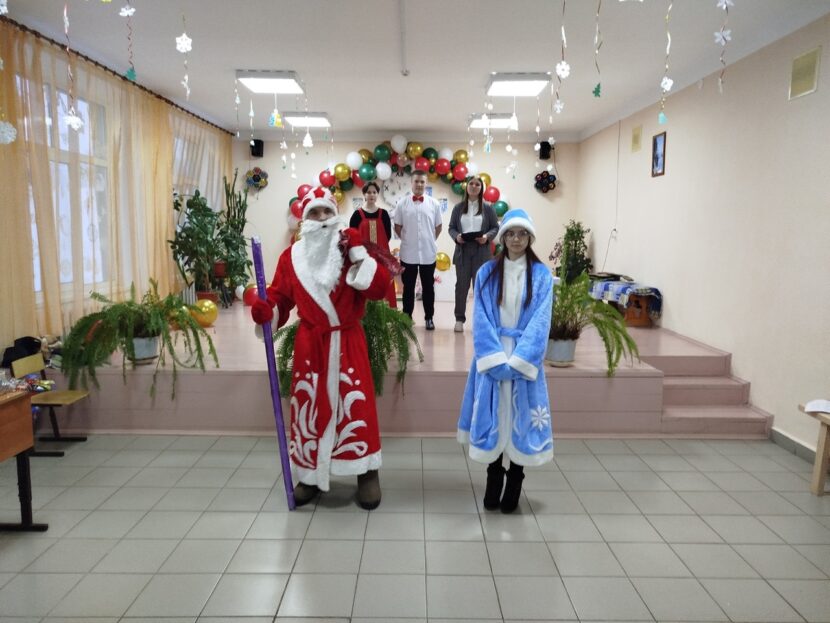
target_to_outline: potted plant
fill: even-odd
[[[418,361],[423,362],[424,358],[414,331],[412,319],[401,312],[391,308],[383,301],[367,301],[362,323],[367,342],[369,360],[376,395],[383,394],[384,378],[388,370],[388,361],[395,355],[398,363],[397,381],[403,384],[413,345],[417,353]],[[293,366],[294,342],[299,325],[299,321],[281,328],[273,334],[277,351],[276,356],[280,382],[280,390],[283,396],[289,395]]]
[[[112,354],[119,349],[123,354],[122,375],[126,383],[126,370],[128,361],[135,365],[156,361],[150,395],[154,396],[158,371],[169,359],[172,365],[173,378],[171,399],[175,397],[175,386],[178,367],[205,369],[206,354],[218,368],[218,358],[211,338],[191,313],[196,307],[184,305],[180,297],[174,295],[160,296],[156,281],[150,280],[150,289],[137,301],[134,284],[127,301],[115,302],[100,294],[94,292],[91,297],[102,304],[102,309],[78,319],[62,342],[62,370],[68,378],[69,387],[86,386],[89,380],[98,388],[96,369],[109,361]],[[184,353],[175,350],[180,336]]]
[[[183,202],[182,197],[177,194],[174,198],[174,209],[177,214],[177,225],[174,239],[168,241],[178,268],[186,285],[195,284],[196,298],[206,298],[218,303],[218,295],[212,290],[215,281],[214,265],[220,254],[220,246],[217,236],[217,226],[221,215],[208,206],[207,201],[196,189],[192,197]]]
[[[218,259],[216,263],[214,274],[223,293],[228,296],[227,304],[231,302],[229,293],[234,291],[237,286],[245,285],[249,282],[252,263],[248,256],[247,241],[244,235],[244,229],[247,223],[247,206],[248,188],[236,192],[235,187],[238,173],[235,169],[233,181],[229,184],[227,178],[223,178],[225,193],[226,208],[221,214],[217,228],[217,237],[220,247]],[[228,290],[226,283],[231,286]]]
[[[588,248],[585,238],[591,230],[582,226],[581,222],[571,220],[567,226],[564,236],[557,241],[552,252],[549,257],[550,261],[554,262],[554,268],[557,274],[561,276],[563,267],[565,279],[568,283],[573,282],[581,273],[586,272],[590,273],[593,269],[592,260],[587,256]]]

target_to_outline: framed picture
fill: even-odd
[[[665,172],[665,161],[666,139],[666,132],[663,132],[653,137],[652,152],[652,166],[651,173],[652,177],[662,176]]]

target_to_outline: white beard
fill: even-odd
[[[344,263],[344,256],[339,245],[340,239],[340,232],[348,226],[343,216],[337,216],[324,221],[303,220],[301,231],[301,238],[295,245],[298,256],[306,265],[313,280],[324,289],[325,293],[331,293],[339,280]]]

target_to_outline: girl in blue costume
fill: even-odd
[[[518,505],[525,466],[541,465],[553,459],[553,444],[549,401],[543,363],[550,328],[553,297],[553,280],[549,268],[543,265],[530,246],[535,240],[535,227],[525,210],[513,209],[505,214],[495,240],[502,245],[502,251],[479,270],[476,280],[473,322],[474,356],[463,399],[457,434],[459,442],[469,445],[470,458],[488,465],[484,507],[489,510],[501,509],[503,513],[512,513]],[[503,453],[510,461],[509,471],[502,466]]]

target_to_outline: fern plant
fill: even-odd
[[[211,337],[190,313],[196,307],[184,305],[180,297],[173,295],[159,296],[157,281],[150,280],[150,288],[138,301],[135,286],[131,285],[130,296],[126,301],[116,302],[96,292],[90,296],[102,305],[102,309],[82,317],[73,326],[63,341],[62,356],[62,370],[68,378],[69,387],[87,386],[90,380],[95,387],[99,387],[95,369],[108,362],[115,350],[122,351],[122,379],[126,382],[127,362],[136,360],[134,338],[159,337],[159,352],[149,393],[154,397],[158,372],[169,359],[172,369],[171,399],[175,398],[177,367],[205,369],[205,359],[209,356],[218,368],[218,357]],[[182,339],[184,356],[176,350],[178,338]]]
[[[549,337],[554,340],[577,340],[583,329],[590,325],[594,325],[602,340],[606,351],[607,375],[613,376],[620,361],[623,357],[632,362],[635,356],[639,362],[639,353],[637,345],[628,333],[622,314],[605,302],[594,299],[590,293],[590,281],[587,272],[582,272],[570,284],[565,278],[568,268],[563,264],[560,270],[560,279],[554,287],[554,298],[551,327]]]
[[[398,369],[396,377],[398,383],[403,383],[406,374],[408,363],[414,348],[419,362],[423,362],[424,357],[413,328],[413,322],[410,317],[397,310],[391,308],[383,301],[367,301],[362,323],[367,342],[369,361],[376,395],[382,394],[389,361],[394,355],[397,359]],[[283,396],[289,395],[293,368],[294,346],[299,320],[276,331],[274,337],[277,365],[280,381],[280,390]]]

